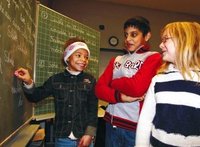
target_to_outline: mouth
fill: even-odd
[[[85,67],[87,65],[83,63],[81,63],[77,64],[81,67]]]
[[[162,52],[163,57],[166,53],[166,51],[162,51]]]
[[[130,48],[134,46],[134,44],[127,43],[126,47],[127,45],[127,48]]]

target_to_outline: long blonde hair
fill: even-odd
[[[198,76],[200,79],[200,24],[196,22],[174,22],[166,25],[161,31],[161,36],[165,33],[167,32],[170,36],[174,42],[175,44],[176,49],[176,53],[175,58],[176,56],[175,63],[176,67],[179,69],[184,78],[185,78],[187,74],[191,79],[192,77],[190,70],[193,70]],[[158,72],[162,72],[166,70],[168,68],[169,62],[166,62],[164,61],[162,66],[161,67]]]

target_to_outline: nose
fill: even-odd
[[[81,58],[82,61],[85,61],[85,57],[83,55]]]
[[[87,57],[83,56],[81,56],[81,60],[85,62],[88,60]]]
[[[164,43],[162,41],[159,46],[161,49],[164,47]]]
[[[129,35],[127,35],[126,39],[127,41],[131,40],[131,36]]]

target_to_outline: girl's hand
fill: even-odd
[[[121,94],[121,101],[124,102],[130,102],[128,103],[136,101],[140,101],[144,100],[144,97],[146,96],[138,97],[134,97],[128,96],[122,93]]]
[[[89,135],[85,135],[80,139],[78,147],[87,147],[91,144],[92,140],[92,136]]]
[[[20,68],[16,70],[15,73],[14,73],[16,77],[24,82],[28,85],[32,84],[33,82],[33,81],[30,75],[28,70],[23,68]]]

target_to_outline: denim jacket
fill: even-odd
[[[76,138],[80,138],[84,135],[89,135],[94,136],[96,132],[97,120],[97,110],[98,100],[94,93],[94,88],[96,81],[94,77],[87,73],[82,72],[78,75],[71,75],[66,69],[64,72],[56,74],[50,77],[42,86],[38,87],[34,87],[30,89],[23,88],[25,94],[28,100],[32,102],[37,102],[49,96],[53,96],[55,104],[55,114],[56,112],[55,121],[55,138],[64,138],[69,136],[70,132],[72,132]]]

